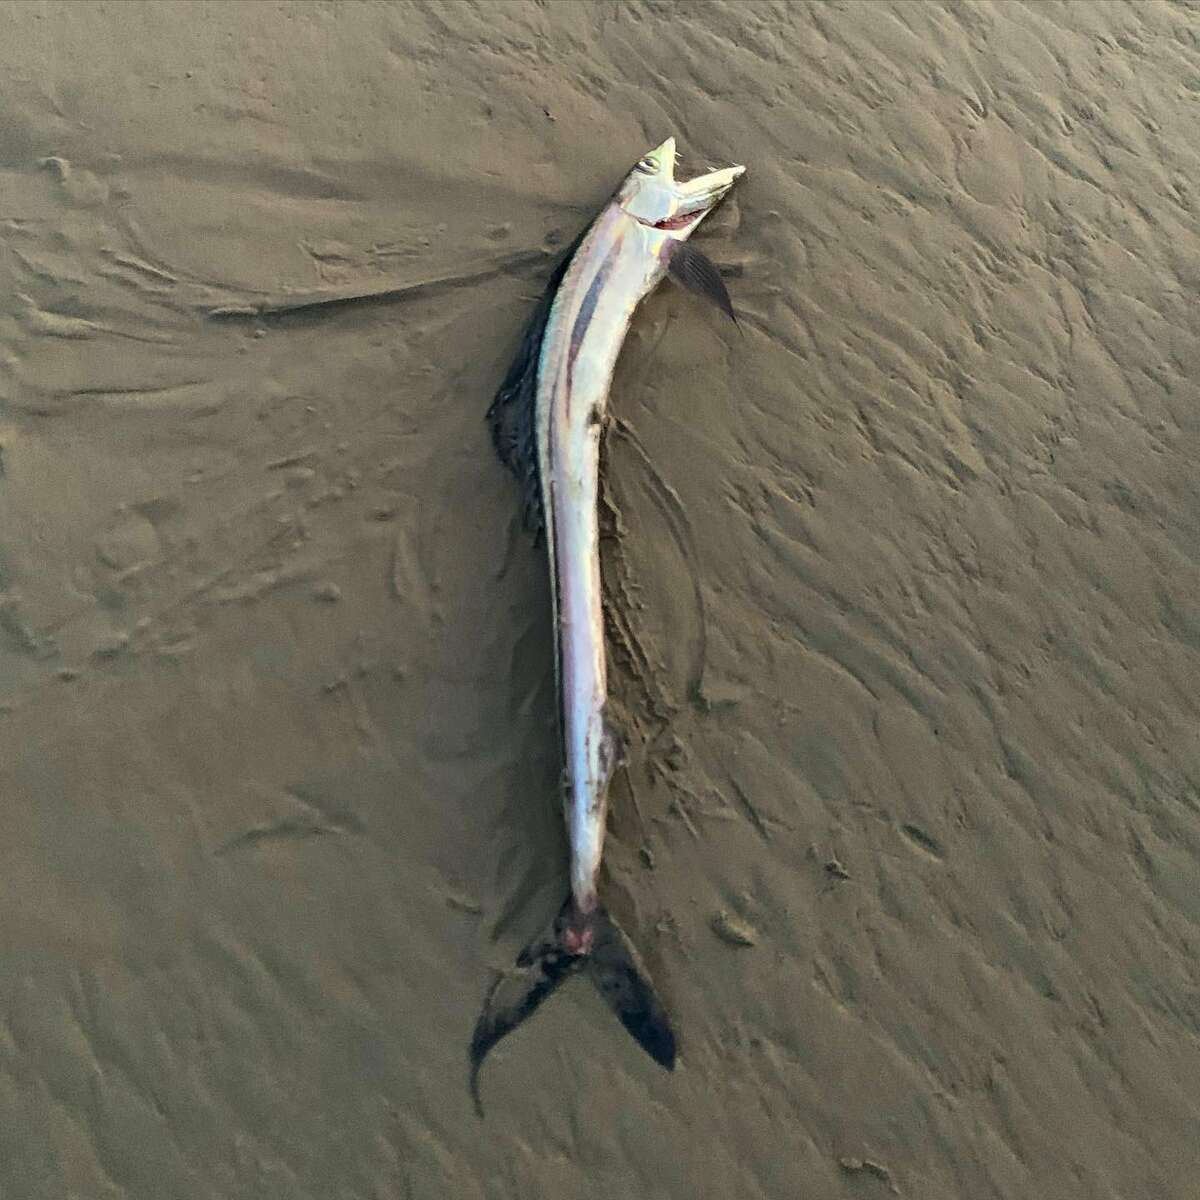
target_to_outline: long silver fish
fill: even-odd
[[[597,885],[605,833],[608,785],[619,755],[620,741],[608,713],[598,520],[600,438],[607,419],[608,392],[618,355],[637,305],[669,272],[687,287],[712,299],[732,318],[733,309],[718,270],[686,240],[744,171],[742,165],[721,169],[686,182],[675,182],[675,140],[671,138],[642,158],[554,273],[488,415],[497,452],[524,485],[526,523],[545,533],[554,618],[556,674],[570,860],[570,894],[548,935],[535,941],[519,955],[516,971],[498,980],[487,997],[470,1046],[471,1092],[479,1107],[478,1074],[485,1054],[574,972],[585,969],[627,1029],[657,1062],[672,1070],[676,1055],[675,1034],[631,943],[598,901]]]

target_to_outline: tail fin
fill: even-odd
[[[589,914],[580,913],[569,898],[555,921],[550,936],[535,940],[519,954],[515,970],[500,976],[489,991],[471,1041],[469,1087],[478,1115],[484,1115],[479,1090],[479,1074],[484,1058],[495,1044],[525,1021],[570,976],[583,970],[631,1035],[653,1059],[667,1070],[674,1069],[676,1054],[675,1034],[633,944],[602,906]]]

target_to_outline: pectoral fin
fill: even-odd
[[[737,319],[729,295],[716,265],[701,252],[686,241],[678,241],[671,246],[668,267],[669,274],[685,288],[713,302],[737,325]]]

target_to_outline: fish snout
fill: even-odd
[[[740,164],[711,172],[676,186],[679,204],[678,211],[680,215],[704,212],[714,207],[732,187],[735,182],[744,174],[746,168]]]

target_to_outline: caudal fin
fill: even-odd
[[[626,1029],[649,1055],[666,1070],[673,1070],[676,1057],[676,1040],[669,1018],[656,993],[638,953],[625,933],[602,907],[594,914],[595,936],[585,969],[598,991]]]
[[[469,1050],[469,1088],[478,1113],[483,1116],[478,1077],[484,1059],[493,1046],[532,1015],[540,1005],[574,973],[585,972],[603,998],[635,1040],[658,1063],[669,1071],[675,1067],[676,1040],[669,1018],[632,943],[603,907],[583,915],[567,900],[549,936],[538,938],[521,952],[513,971],[500,976],[490,989],[474,1031]]]

